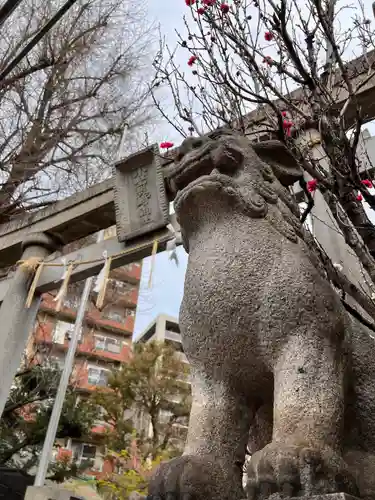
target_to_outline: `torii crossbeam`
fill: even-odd
[[[152,146],[115,164],[114,177],[81,193],[59,202],[50,207],[0,227],[0,262],[2,266],[12,266],[22,257],[23,265],[17,266],[15,273],[10,277],[0,281],[0,322],[2,326],[0,336],[0,416],[4,408],[14,376],[18,368],[29,333],[36,319],[41,293],[57,288],[62,278],[61,255],[59,242],[68,243],[116,224],[118,237],[98,243],[64,256],[67,262],[76,262],[70,280],[75,281],[97,274],[103,265],[103,252],[112,257],[111,269],[148,256],[157,241],[157,251],[165,250],[166,242],[175,236],[166,226],[173,221],[169,215],[169,205],[165,189],[161,161],[157,146]],[[29,286],[34,273],[29,264],[36,259],[44,262],[39,268],[38,280],[31,306],[25,307]],[[50,264],[61,265],[56,267]]]

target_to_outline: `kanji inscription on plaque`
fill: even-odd
[[[115,197],[117,237],[120,242],[130,240],[166,226],[169,220],[168,202],[165,190],[163,176],[158,147],[154,145],[123,160],[118,161],[115,165]]]

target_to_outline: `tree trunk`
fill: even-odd
[[[158,413],[153,411],[150,415],[153,435],[152,440],[152,449],[153,447],[152,454],[153,458],[155,458],[156,451],[159,443],[158,418]]]

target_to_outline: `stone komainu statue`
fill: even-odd
[[[301,172],[289,152],[278,141],[251,145],[247,138],[227,131],[220,131],[204,137],[187,139],[179,150],[174,164],[167,173],[167,181],[175,202],[175,208],[182,230],[183,242],[189,256],[184,295],[180,313],[180,325],[185,351],[191,364],[193,402],[186,448],[183,456],[161,465],[150,483],[149,494],[151,499],[237,500],[245,497],[241,484],[241,472],[250,430],[250,447],[253,454],[248,470],[247,495],[249,499],[265,499],[272,495],[287,497],[339,492],[375,499],[375,346],[366,329],[345,313],[338,296],[321,272],[303,236],[298,210],[287,188],[301,177]]]

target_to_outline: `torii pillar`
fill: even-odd
[[[7,293],[0,307],[0,418],[4,410],[11,388],[14,377],[21,364],[22,355],[26,346],[29,334],[34,325],[41,299],[40,295],[35,295],[30,308],[25,308],[29,288],[34,274],[33,269],[20,266],[16,270]],[[44,233],[37,233],[27,236],[22,245],[22,260],[27,260],[31,258],[44,259],[51,253],[57,250],[61,244],[58,240]]]

